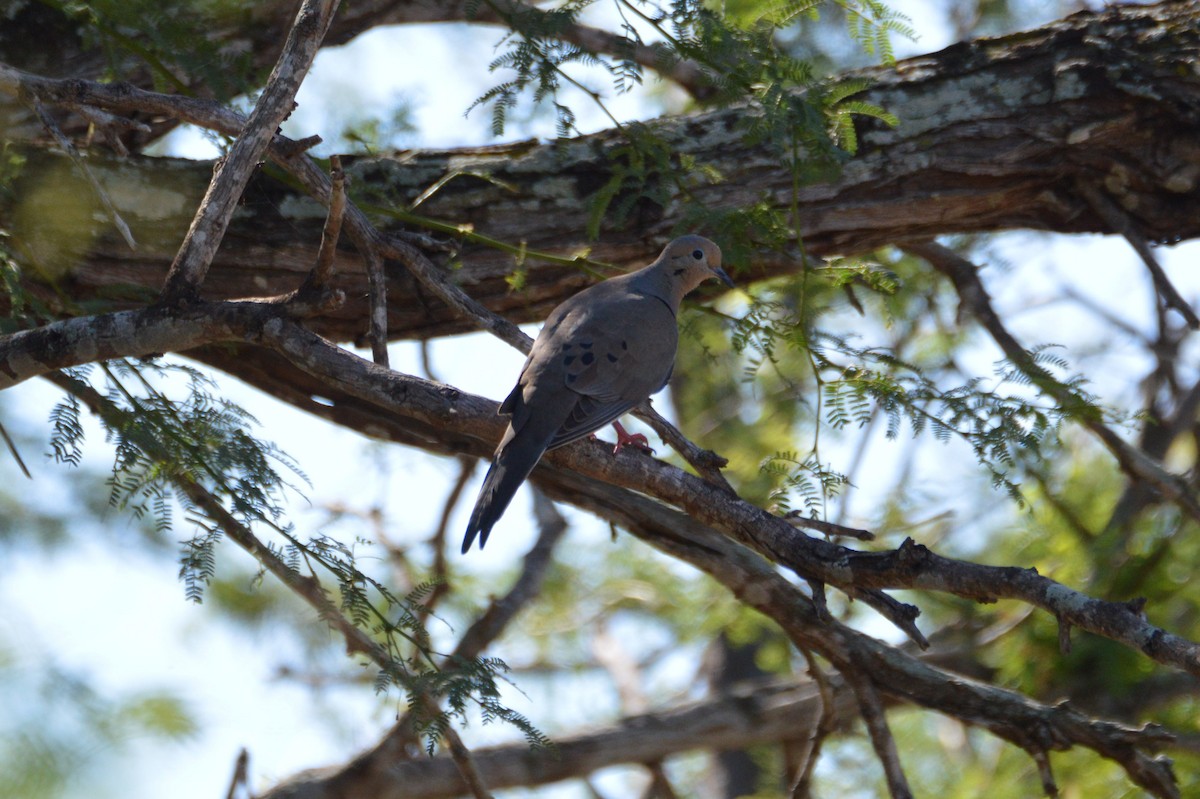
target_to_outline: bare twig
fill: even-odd
[[[172,264],[162,291],[161,299],[169,303],[194,300],[250,177],[264,155],[277,129],[292,111],[295,95],[313,60],[340,0],[303,0],[282,52],[254,109],[231,149],[218,166],[182,244]]]
[[[446,739],[451,757],[475,799],[493,799],[493,795],[489,791],[478,769],[470,751],[466,747],[458,733],[453,727],[447,726],[443,732]],[[429,712],[438,712],[437,705],[433,703]],[[432,703],[432,699],[426,700]]]
[[[784,515],[784,519],[797,528],[805,528],[815,530],[828,537],[840,537],[851,538],[863,541],[871,541],[875,539],[874,533],[864,529],[853,528],[830,522],[805,516],[803,510],[793,510]]]
[[[883,768],[890,795],[895,799],[912,799],[912,793],[900,762],[895,740],[887,723],[884,706],[876,688],[865,669],[849,668],[841,672],[854,691],[876,755]]]
[[[228,790],[226,799],[235,799],[239,788],[246,788],[248,784],[248,761],[249,757],[247,748],[241,748],[235,762],[235,768],[233,772]]]
[[[630,412],[650,425],[662,440],[678,452],[703,477],[717,488],[731,495],[736,493],[720,470],[729,463],[726,459],[711,451],[702,449],[688,439],[676,428],[653,408],[649,399]]]
[[[475,620],[461,637],[452,653],[446,658],[447,662],[478,657],[488,645],[498,638],[512,621],[540,592],[546,572],[551,564],[553,551],[567,528],[567,522],[542,492],[534,490],[534,516],[538,520],[539,536],[523,560],[520,573],[504,596],[492,600],[487,609]],[[413,736],[409,715],[399,719],[382,741],[373,750],[372,755],[387,758],[399,757]],[[464,466],[463,474],[470,475]]]
[[[534,491],[535,517],[538,522],[539,534],[534,544],[524,557],[519,575],[506,594],[490,603],[488,608],[465,632],[456,647],[453,656],[462,658],[478,656],[488,644],[497,638],[519,612],[527,606],[540,592],[546,573],[553,561],[552,554],[567,529],[567,523],[543,492]]]
[[[79,169],[108,213],[114,224],[131,250],[136,250],[137,246],[131,231],[113,204],[107,192],[88,167],[85,161],[72,142],[62,133],[57,124],[46,111],[40,99],[35,96],[31,98],[33,106],[43,125],[59,145],[69,156]]]
[[[1034,749],[1030,754],[1037,767],[1042,788],[1045,795],[1051,797],[1058,797],[1058,792],[1057,785],[1054,777],[1049,758],[1049,753],[1042,749]]]
[[[807,735],[801,742],[805,748],[800,765],[794,773],[794,782],[791,793],[792,799],[810,799],[812,779],[825,738],[835,730],[837,717],[834,692],[832,684],[812,652],[805,647],[800,650],[808,665],[808,673],[818,688],[818,694],[821,705],[821,713],[814,721]]]
[[[32,479],[32,476],[22,458],[14,442],[9,435],[3,424],[0,424],[0,439],[2,437],[15,461],[26,478]]]
[[[346,203],[345,178],[340,156],[334,154],[330,159],[330,173],[331,187],[329,204],[316,265],[311,280],[313,286],[319,288],[324,286],[332,276],[336,252]]]
[[[404,264],[422,285],[441,300],[461,314],[477,323],[480,329],[491,333],[523,353],[528,353],[534,341],[517,326],[485,307],[449,281],[424,255],[421,251],[396,236],[384,236],[376,234],[376,238],[384,253]]]
[[[950,279],[958,292],[962,303],[980,322],[1000,347],[1009,361],[1024,374],[1043,392],[1065,407],[1080,407],[1083,401],[1040,366],[1007,329],[993,307],[990,298],[978,276],[976,266],[949,248],[931,241],[905,244],[906,250],[924,259]],[[1195,520],[1200,521],[1200,501],[1182,479],[1166,470],[1150,457],[1118,436],[1113,430],[1101,422],[1097,413],[1085,410],[1076,416],[1078,422],[1093,433],[1112,453],[1123,470],[1132,478],[1146,481]]]
[[[420,611],[422,623],[434,609],[440,600],[450,590],[445,544],[450,518],[475,470],[477,459],[466,456],[459,456],[459,472],[443,506],[438,525],[429,543],[434,553],[433,576],[436,584]]]
[[[368,277],[370,301],[369,330],[368,336],[374,362],[383,367],[389,366],[387,329],[388,325],[387,312],[387,289],[383,258],[375,248],[359,249],[364,258]]]
[[[1200,320],[1195,311],[1178,292],[1159,263],[1148,242],[1127,214],[1103,191],[1091,182],[1081,179],[1076,181],[1076,188],[1096,213],[1117,233],[1123,236],[1140,256],[1150,273],[1159,295],[1167,307],[1173,308],[1181,314],[1191,329],[1200,329]]]

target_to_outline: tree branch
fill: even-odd
[[[544,482],[554,470],[565,468],[594,480],[653,494],[801,575],[851,592],[900,588],[942,591],[980,601],[1011,597],[1029,603],[1078,628],[1113,639],[1167,665],[1200,675],[1200,646],[1149,623],[1139,606],[1093,599],[1025,568],[986,566],[942,557],[909,541],[893,552],[861,552],[799,534],[789,523],[735,497],[716,494],[706,482],[658,460],[628,453],[612,457],[599,443],[585,442],[549,452],[533,476]],[[504,424],[492,402],[448,387],[386,370],[334,346],[288,320],[277,306],[259,303],[217,303],[171,321],[158,308],[71,320],[0,339],[0,388],[60,368],[99,359],[142,356],[169,349],[223,341],[247,341],[268,346],[325,385],[325,394],[340,391],[385,411],[377,430],[403,429],[408,442],[443,453],[449,448],[479,456],[488,455]]]
[[[295,96],[339,4],[339,0],[303,0],[278,61],[244,128],[226,156],[220,161],[198,210],[168,273],[161,298],[169,305],[196,299],[198,290],[221,243],[236,206],[277,129],[292,111]]]
[[[982,325],[997,343],[1009,361],[1031,380],[1035,386],[1066,409],[1078,409],[1073,418],[1097,437],[1113,454],[1121,467],[1131,478],[1147,482],[1196,520],[1200,522],[1200,501],[1183,479],[1169,472],[1143,452],[1122,439],[1110,428],[1101,422],[1098,410],[1087,407],[1084,401],[1040,366],[1008,330],[992,305],[990,298],[978,275],[978,267],[948,248],[931,241],[907,244],[906,250],[924,259],[950,279],[958,293],[962,304]]]
[[[1187,112],[1200,81],[1190,68],[1200,54],[1200,3],[1193,0],[1078,14],[1040,30],[957,46],[949,52],[902,61],[895,70],[876,69],[855,73],[873,84],[861,100],[901,112],[901,124],[894,129],[863,121],[859,126],[860,153],[835,177],[803,186],[796,198],[806,249],[813,256],[855,252],[944,233],[1031,227],[1062,232],[1107,231],[1110,227],[1075,190],[1076,181],[1121,180],[1131,222],[1149,241],[1186,239],[1199,235],[1200,121]],[[401,153],[395,158],[347,158],[346,172],[360,187],[384,189],[377,210],[396,219],[396,227],[424,227],[467,242],[455,280],[483,305],[517,322],[543,319],[552,307],[592,280],[568,256],[590,249],[595,259],[625,267],[645,264],[683,221],[683,211],[698,204],[719,212],[762,203],[778,209],[792,205],[792,182],[767,145],[748,146],[739,134],[750,110],[737,108],[652,122],[670,151],[715,169],[723,180],[693,188],[693,199],[674,198],[592,243],[585,235],[596,191],[618,175],[625,138],[614,131],[548,145],[527,142],[481,148]],[[269,203],[246,203],[214,263],[208,291],[244,295],[252,277],[266,281],[268,294],[290,292],[299,278],[288,266],[294,253],[317,248],[317,236],[291,214],[311,214],[305,200],[285,201],[272,184]],[[145,113],[177,115],[235,136],[241,126],[227,109],[122,87],[51,81],[0,67],[0,90],[13,93],[26,86],[48,103],[72,101],[111,111],[145,108]],[[118,205],[142,245],[137,261],[102,235],[72,277],[82,293],[119,264],[132,283],[156,287],[184,227],[181,220]],[[448,307],[433,307],[398,276],[392,276],[388,331],[394,338],[424,338],[472,329],[476,323]],[[90,167],[105,181],[135,181],[193,192],[210,182],[210,167],[155,159],[116,163],[94,156]],[[345,310],[317,321],[314,329],[334,341],[360,338],[369,295],[363,255],[340,268],[337,285],[351,298]],[[566,254],[558,263],[528,258],[525,289],[515,293],[505,279],[514,268],[512,253],[480,245],[483,239],[525,243],[530,251]],[[755,278],[795,272],[794,259],[760,252],[747,270]],[[412,201],[466,160],[482,178],[451,180],[413,212]],[[1176,131],[1168,146],[1145,152],[1147,128]],[[29,181],[54,164],[44,154],[26,166]],[[276,252],[271,269],[262,269],[262,244]]]
[[[659,759],[687,750],[733,748],[775,741],[794,733],[797,726],[814,723],[820,713],[818,692],[809,682],[742,686],[722,696],[627,718],[614,727],[557,739],[555,752],[531,752],[525,743],[474,749],[473,754],[484,778],[496,789],[540,785],[582,775],[613,765]],[[261,799],[286,799],[340,795],[368,795],[381,799],[441,799],[460,795],[463,785],[446,757],[387,762],[361,763],[353,782],[346,777],[334,780],[327,772],[300,776],[265,793]],[[836,711],[841,726],[847,726],[855,714],[853,696],[846,690],[838,690]]]

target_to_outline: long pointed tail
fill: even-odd
[[[545,450],[548,440],[524,440],[526,436],[518,435],[499,449],[487,474],[473,510],[464,538],[461,552],[465,555],[478,535],[480,550],[485,546],[490,531],[506,510],[517,490],[531,472]]]

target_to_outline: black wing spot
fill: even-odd
[[[585,365],[590,365],[595,359],[595,355],[591,352],[586,352],[581,358],[581,362]]]
[[[628,346],[627,341],[623,340],[622,339],[621,345],[623,350],[628,350]]]
[[[684,268],[680,268],[675,270],[674,270],[673,274],[676,276],[683,274],[687,270]]]
[[[573,361],[574,361],[576,356],[572,355],[567,355],[563,360],[563,366],[570,366]]]
[[[593,346],[593,342],[581,342],[580,345],[584,350],[590,350]]]
[[[574,374],[568,374],[566,377],[566,381],[568,384],[576,381],[578,375]]]
[[[618,357],[611,353],[608,353],[606,357],[611,363],[615,363],[618,361]]]
[[[704,255],[701,249],[697,249],[692,252],[692,258],[698,261],[703,259]]]

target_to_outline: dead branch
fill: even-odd
[[[221,160],[167,276],[161,298],[166,303],[175,304],[196,299],[198,290],[221,243],[238,202],[277,129],[291,112],[295,96],[339,4],[339,0],[304,0],[289,31],[283,50],[253,111],[228,154]]]

